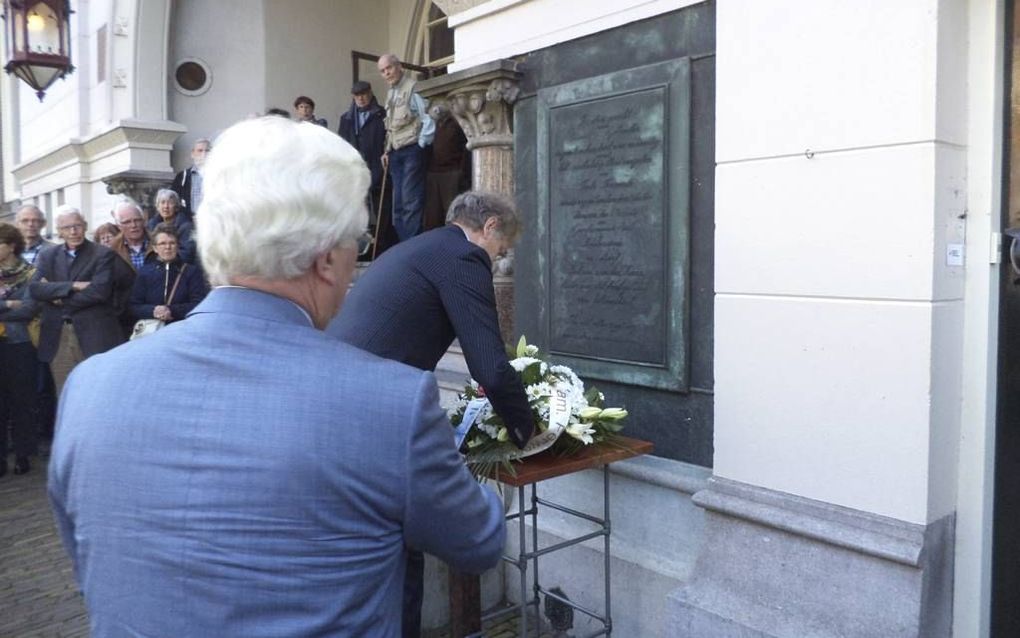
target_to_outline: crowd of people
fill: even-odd
[[[44,447],[52,437],[56,400],[71,369],[90,355],[107,350],[129,338],[139,320],[170,322],[183,319],[208,290],[197,254],[194,217],[204,198],[204,163],[213,143],[201,137],[191,147],[191,165],[177,173],[171,185],[156,192],[149,216],[137,202],[125,198],[113,205],[112,220],[98,226],[88,240],[86,217],[75,207],[61,206],[55,213],[56,242],[43,238],[47,217],[37,205],[24,205],[17,213],[14,225],[3,226],[4,266],[0,266],[0,331],[0,362],[5,372],[0,387],[0,397],[19,397],[0,401],[0,416],[13,434],[0,436],[0,476],[6,475],[8,439],[13,443],[16,473],[28,472],[40,441]],[[415,81],[395,55],[385,54],[378,61],[379,73],[389,86],[384,106],[379,103],[367,81],[356,81],[351,89],[352,102],[340,119],[337,134],[357,150],[371,173],[366,203],[373,218],[373,258],[395,244],[445,224],[445,212],[456,195],[467,188],[470,178],[470,157],[463,132],[441,105],[431,107],[415,90]],[[328,128],[328,122],[315,114],[315,100],[303,95],[294,100],[295,120]],[[269,114],[290,117],[283,109],[270,109]],[[25,353],[30,350],[37,361],[29,365]],[[30,370],[8,375],[8,370]]]
[[[354,84],[352,107],[340,120],[340,142],[304,95],[294,102],[303,124],[271,116],[247,120],[224,131],[213,154],[207,138],[193,144],[191,165],[154,196],[152,216],[132,199],[120,199],[89,240],[87,219],[76,207],[60,206],[53,219],[58,241],[45,240],[46,215],[34,204],[21,207],[13,224],[0,225],[0,423],[9,425],[15,474],[29,472],[39,439],[53,438],[48,488],[59,528],[89,609],[93,635],[172,632],[184,635],[421,635],[422,551],[435,554],[457,569],[478,573],[498,562],[505,534],[502,507],[494,495],[477,485],[459,458],[431,371],[454,338],[460,339],[472,377],[481,380],[516,444],[523,447],[535,427],[526,396],[501,342],[492,283],[492,263],[513,246],[521,226],[512,202],[495,194],[458,191],[456,154],[433,153],[451,204],[423,235],[425,150],[434,139],[457,139],[440,110],[434,121],[395,56],[382,56],[378,68],[391,87],[384,110],[364,81]],[[368,207],[387,200],[386,173],[393,177],[393,216],[398,242],[361,277],[345,313],[338,315],[357,259],[371,246]],[[185,322],[119,349],[149,321],[163,325]],[[0,477],[8,472],[8,435],[0,432]],[[158,365],[172,371],[155,387],[141,382]],[[110,411],[102,398],[117,393],[122,408]],[[192,581],[199,590],[182,593],[172,582]],[[216,555],[184,558],[202,546]],[[245,586],[229,585],[244,571]]]
[[[44,212],[35,205],[25,205],[17,211],[14,224],[0,223],[0,376],[0,478],[8,473],[9,447],[13,449],[15,475],[31,471],[31,458],[47,448],[53,436],[56,402],[72,369],[91,355],[104,352],[128,340],[140,320],[156,320],[162,325],[184,319],[209,291],[201,267],[197,262],[192,220],[183,210],[180,196],[172,189],[161,189],[155,197],[156,213],[147,223],[141,205],[127,198],[118,201],[111,212],[114,221],[99,225],[89,241],[87,220],[77,207],[60,206],[54,218],[58,241],[52,243],[42,236],[48,223]]]
[[[82,362],[66,382],[48,470],[50,502],[88,609],[92,635],[420,636],[421,579],[419,551],[434,554],[457,570],[479,574],[500,561],[506,532],[502,505],[497,495],[474,480],[459,454],[430,369],[455,336],[464,343],[472,373],[489,384],[497,406],[523,404],[527,416],[514,423],[513,440],[526,441],[534,426],[520,379],[509,365],[499,336],[491,275],[492,260],[510,248],[521,226],[511,203],[493,194],[463,193],[451,207],[449,225],[397,244],[368,268],[340,322],[334,322],[351,282],[357,256],[368,246],[366,198],[372,174],[354,148],[324,128],[264,116],[242,122],[221,134],[203,172],[204,200],[194,223],[199,260],[213,288],[182,322]],[[163,220],[152,231],[156,268],[142,263],[127,307],[138,316],[177,318],[191,304],[191,265],[179,258],[176,226]],[[78,216],[60,213],[56,220],[63,239],[85,229]],[[140,225],[137,209],[124,205],[114,212],[125,227]],[[120,259],[115,252],[96,245],[94,261]],[[112,272],[80,287],[110,285]],[[114,411],[100,398],[114,394],[120,402]],[[168,286],[184,296],[166,301]],[[385,329],[362,334],[363,324]],[[43,249],[42,257],[69,249]],[[159,384],[137,382],[151,375]]]

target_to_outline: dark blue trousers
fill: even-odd
[[[35,350],[31,343],[12,343],[0,342],[0,413],[0,458],[5,458],[8,453],[7,440],[7,421],[4,417],[9,418],[10,428],[10,436],[15,455],[19,457],[27,457],[35,454],[37,442],[32,412],[36,399],[37,366]]]
[[[425,186],[426,172],[424,151],[416,142],[388,152],[389,172],[392,178],[392,223],[400,242],[413,237],[421,231],[425,196]]]
[[[424,553],[409,549],[407,554],[403,598],[402,623],[402,638],[421,638],[421,618],[424,590]]]

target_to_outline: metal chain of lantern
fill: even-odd
[[[7,73],[16,75],[34,89],[41,102],[44,98],[45,92],[55,81],[74,71],[74,67],[71,63],[70,10],[69,0],[3,0],[3,10],[7,63],[4,68]]]

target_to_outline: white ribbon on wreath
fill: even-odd
[[[472,462],[497,462],[522,459],[539,453],[551,447],[566,429],[571,416],[571,404],[567,384],[556,383],[552,385],[552,394],[549,399],[549,411],[548,428],[543,432],[534,434],[523,449],[504,450],[497,453],[483,454],[472,457]],[[477,398],[469,402],[461,422],[456,429],[456,441],[458,448],[479,415],[489,403],[488,398]]]

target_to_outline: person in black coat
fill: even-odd
[[[338,133],[342,138],[357,149],[370,169],[371,179],[369,208],[373,221],[379,211],[380,200],[384,200],[382,219],[374,222],[381,225],[376,248],[377,255],[397,242],[396,234],[389,220],[389,190],[384,182],[383,168],[381,158],[384,152],[385,138],[385,109],[379,105],[368,82],[358,81],[352,87],[353,100],[348,111],[341,115]]]
[[[492,193],[468,191],[458,196],[450,206],[449,224],[395,246],[377,260],[360,276],[327,332],[344,341],[385,358],[401,361],[423,370],[433,370],[454,340],[458,339],[472,377],[483,387],[496,413],[504,419],[511,439],[522,449],[533,432],[534,420],[519,374],[510,365],[500,332],[492,278],[492,262],[512,247],[519,227],[516,211],[507,199]]]
[[[211,148],[211,141],[206,138],[200,138],[193,143],[191,151],[192,166],[177,173],[171,187],[177,194],[179,198],[179,208],[187,219],[192,220],[201,202],[203,181],[201,172],[206,158]]]
[[[384,358],[399,361],[424,370],[433,370],[454,339],[458,339],[471,375],[483,387],[494,411],[502,418],[512,441],[522,449],[533,434],[535,423],[520,376],[510,364],[500,333],[492,277],[492,262],[511,248],[521,226],[511,201],[497,194],[468,191],[453,199],[448,216],[450,224],[424,233],[394,245],[361,275],[346,298],[339,314],[327,328],[327,333],[343,341]],[[408,555],[404,588],[403,637],[419,636],[423,588],[423,556],[412,549]]]
[[[174,227],[169,224],[159,224],[153,232],[154,251],[139,271],[132,291],[129,308],[134,319],[159,319],[168,323],[183,319],[209,293],[201,267],[181,261],[178,251],[179,240]]]

